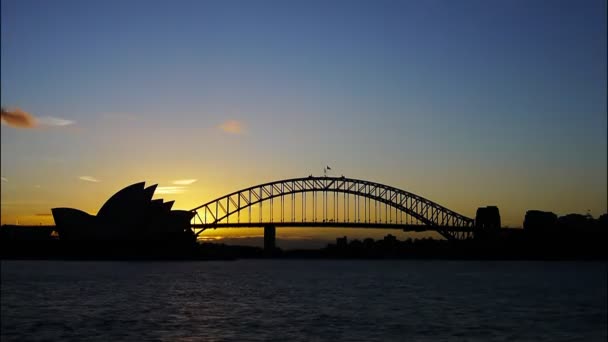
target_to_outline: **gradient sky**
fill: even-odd
[[[189,209],[234,190],[276,179],[322,174],[323,167],[330,164],[333,174],[370,180],[411,191],[472,218],[478,206],[498,205],[505,225],[521,226],[526,209],[552,210],[560,215],[573,212],[599,215],[607,211],[607,93],[606,1],[337,1],[53,1],[1,0],[1,106],[22,109],[40,120],[35,128],[1,127],[1,223],[51,224],[50,207],[73,206],[94,214],[108,197],[126,185],[143,180],[166,187],[157,197],[176,200],[176,208]],[[190,179],[196,181],[186,185],[171,182]]]

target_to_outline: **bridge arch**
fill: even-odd
[[[407,215],[428,226],[430,230],[435,230],[448,239],[461,239],[471,237],[474,224],[474,220],[453,211],[427,199],[401,189],[374,182],[343,177],[310,177],[281,180],[257,185],[234,192],[208,202],[193,209],[195,216],[193,226],[200,229],[199,234],[204,230],[210,228],[215,228],[225,225],[233,215],[237,215],[242,211],[248,209],[250,214],[252,206],[269,201],[272,214],[272,200],[301,193],[304,201],[302,221],[305,221],[306,193],[323,193],[326,199],[327,193],[347,194],[365,198],[381,203]],[[345,222],[333,222],[334,226],[342,224],[349,225],[348,217]],[[370,222],[368,225],[383,226],[382,222]],[[280,221],[276,221],[278,225],[285,222],[282,215]],[[248,219],[251,223],[251,214]],[[323,225],[320,221],[317,225]]]

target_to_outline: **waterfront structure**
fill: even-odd
[[[178,210],[171,210],[174,201],[165,202],[161,199],[152,200],[157,184],[145,188],[145,181],[131,185],[119,191],[107,200],[95,216],[74,208],[55,208],[51,209],[60,240],[73,241],[93,240],[98,241],[165,241],[188,240],[194,241],[195,237],[190,228],[190,221],[194,215],[192,211]]]

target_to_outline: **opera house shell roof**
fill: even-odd
[[[51,209],[55,222],[57,231],[61,240],[123,240],[136,241],[188,239],[195,238],[190,228],[190,222],[194,215],[192,211],[178,210],[171,210],[174,201],[165,202],[161,199],[151,200],[157,185],[145,187],[145,182],[140,182],[129,186],[119,191],[108,199],[95,216],[89,214],[80,210],[71,208],[55,208]]]

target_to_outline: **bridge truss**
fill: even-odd
[[[369,181],[340,177],[310,177],[298,178],[277,181],[258,185],[237,191],[211,201],[193,209],[195,215],[191,226],[197,235],[210,228],[237,227],[260,227],[272,225],[279,227],[338,227],[400,229],[407,231],[436,231],[449,240],[459,240],[472,238],[475,221],[422,197],[397,188]]]

